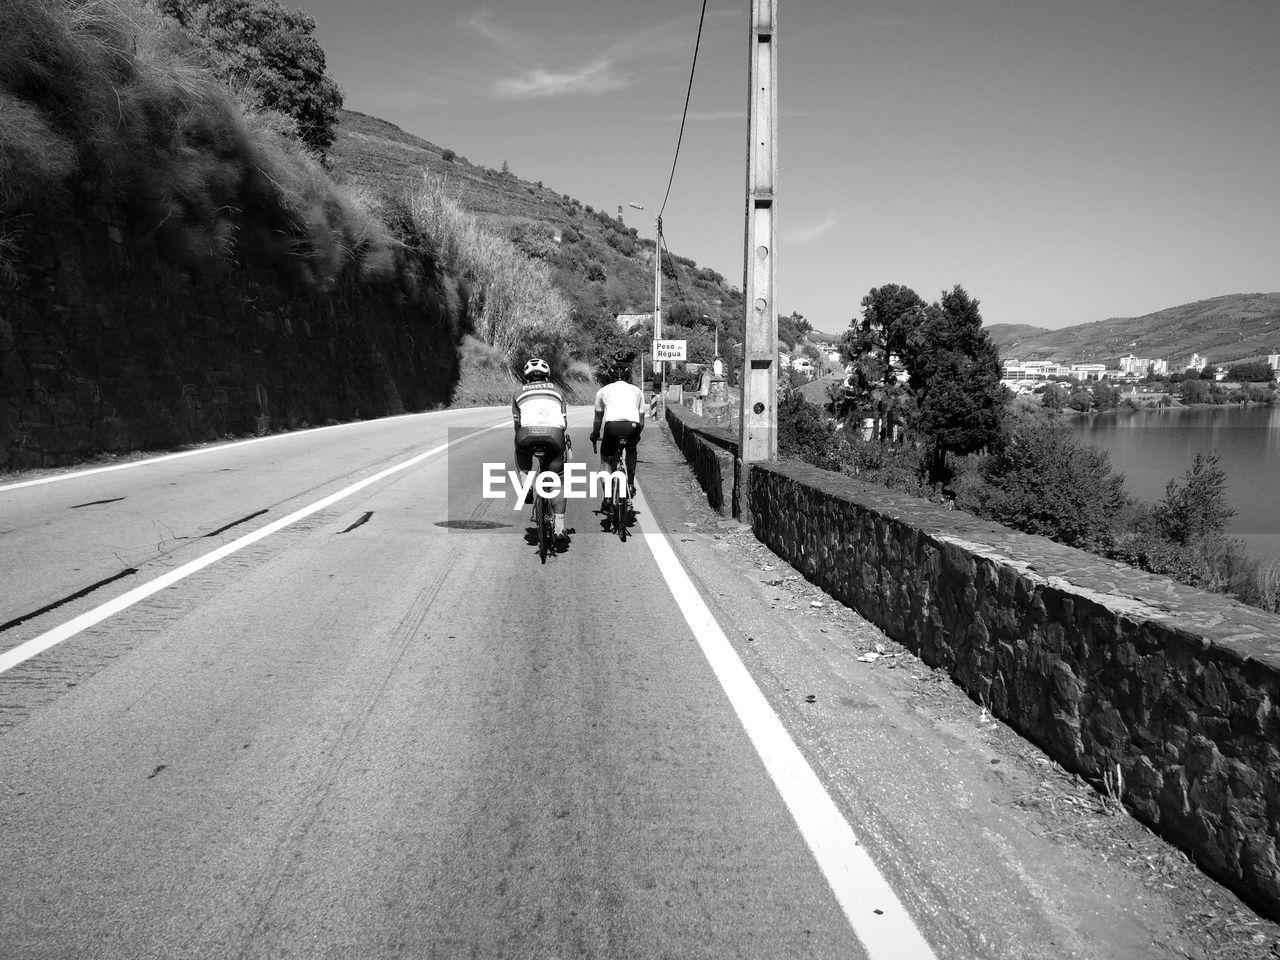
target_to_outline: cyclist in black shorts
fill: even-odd
[[[535,450],[544,446],[546,453],[541,468],[559,476],[561,483],[553,500],[554,532],[557,539],[565,537],[565,498],[563,486],[565,454],[571,443],[567,430],[567,405],[563,392],[551,382],[549,365],[542,358],[532,358],[526,363],[523,371],[526,382],[513,399],[512,411],[515,429],[515,460],[523,483],[532,469]],[[533,487],[526,501],[532,502]]]
[[[618,442],[620,438],[627,437],[626,464],[630,483],[629,496],[634,497],[638,445],[645,421],[646,407],[642,390],[629,381],[630,364],[618,364],[610,373],[612,380],[598,391],[595,400],[595,412],[591,440],[593,444],[600,440],[601,463],[612,472],[617,469]],[[607,497],[601,509],[607,509],[609,502]]]

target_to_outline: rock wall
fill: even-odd
[[[0,289],[0,470],[71,463],[98,452],[142,449],[425,409],[448,402],[458,376],[458,345],[464,321],[455,290],[430,264],[422,265],[419,289],[408,298],[402,283],[369,281],[348,272],[324,294],[236,264],[220,264],[197,281],[145,242],[131,242],[118,226],[89,217],[54,220],[23,232],[24,260],[18,282]]]
[[[666,421],[674,441],[689,463],[700,486],[707,496],[710,506],[721,515],[731,514],[735,517],[740,517],[739,470],[736,454],[736,441],[727,429],[707,419],[694,414],[688,408],[670,402],[666,407]]]
[[[1059,544],[802,463],[752,464],[749,480],[750,518],[756,536],[811,581],[854,609],[934,667],[946,670],[976,700],[1067,768],[1102,786],[1108,778],[1132,813],[1188,853],[1205,869],[1274,919],[1280,919],[1280,617]],[[712,446],[701,424],[668,408],[673,435],[699,458],[694,471],[724,498],[724,483],[695,441]]]

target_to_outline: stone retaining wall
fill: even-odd
[[[1206,870],[1275,920],[1280,914],[1280,618],[1217,595],[1186,587],[1081,551],[805,464],[790,462],[752,465],[749,481],[751,522],[757,538],[815,583],[937,668],[945,669],[976,700],[1063,765],[1100,785],[1119,770],[1122,799],[1132,813],[1188,853]]]
[[[348,269],[330,291],[317,292],[289,285],[262,269],[227,262],[198,281],[167,260],[156,246],[89,217],[51,216],[24,234],[20,282],[0,284],[0,470],[71,464],[99,452],[145,449],[425,409],[448,402],[458,378],[458,346],[465,318],[452,283],[428,262],[421,264],[421,281],[413,303],[394,283],[365,280]]]
[[[699,416],[680,404],[670,403],[666,405],[666,420],[674,441],[690,465],[699,484],[707,496],[710,506],[721,515],[731,514],[737,518],[740,514],[738,504],[741,498],[737,495],[739,470],[736,454],[736,441],[729,430],[704,417]]]

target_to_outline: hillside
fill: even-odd
[[[1113,318],[1051,331],[1024,325],[994,325],[986,328],[1005,359],[1115,363],[1128,354],[1182,364],[1196,352],[1215,365],[1259,359],[1280,351],[1280,293],[1228,295],[1176,306],[1135,318]]]
[[[554,280],[574,305],[577,320],[584,329],[619,313],[648,313],[652,311],[654,239],[606,211],[595,210],[566,194],[559,193],[540,182],[528,182],[513,174],[472,164],[461,153],[416,137],[388,122],[353,111],[342,111],[330,159],[338,181],[397,198],[422,181],[423,171],[445,179],[447,195],[497,233],[514,241],[523,251],[551,266]],[[663,304],[665,322],[712,329],[718,319],[729,342],[738,338],[742,313],[741,293],[719,274],[673,252],[664,259]],[[637,220],[649,214],[628,210]]]
[[[992,324],[983,326],[989,337],[1000,349],[1002,356],[1007,355],[1007,349],[1016,346],[1022,342],[1041,335],[1052,333],[1047,329],[1025,324]]]

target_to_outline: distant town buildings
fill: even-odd
[[[1109,368],[1104,364],[1030,360],[1026,361],[1002,360],[1002,382],[1013,388],[1033,382],[1045,382],[1055,378],[1070,378],[1078,381],[1107,379],[1134,382],[1150,377],[1166,377],[1169,373],[1169,363],[1163,359],[1139,358],[1132,354],[1119,359],[1119,368]],[[1195,352],[1182,369],[1195,374],[1201,373],[1208,364],[1208,359]],[[1280,354],[1270,354],[1266,362],[1274,369],[1280,372]],[[1217,380],[1224,379],[1226,369],[1218,369],[1215,374]]]

